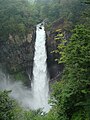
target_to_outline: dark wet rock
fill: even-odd
[[[10,74],[14,76],[16,80],[17,79],[21,79],[19,78],[23,79],[24,83],[27,85],[29,85],[30,82],[28,74],[30,74],[31,78],[32,77],[33,61],[34,56],[34,52],[35,36],[35,29],[31,32],[33,33],[28,34],[25,40],[20,39],[22,38],[17,37],[13,38],[13,36],[9,35],[9,40],[8,40],[4,42],[2,42],[2,45],[0,42],[0,63],[4,65],[9,73]],[[26,78],[26,82],[25,80]]]
[[[54,39],[55,37],[58,33],[57,29],[58,30],[59,29],[62,31],[60,32],[64,34],[64,38],[68,41],[69,38],[71,34],[70,33],[69,29],[71,29],[71,23],[68,23],[70,22],[63,20],[65,19],[62,19],[58,20],[53,23],[52,24],[49,30],[47,29],[46,28],[47,37],[46,41],[47,55],[47,63],[48,69],[50,76],[50,80],[51,78],[50,82],[53,81],[57,81],[55,80],[60,79],[62,71],[63,71],[64,65],[62,64],[58,64],[58,62],[54,60],[60,58],[60,55],[59,54],[54,52],[56,49],[57,51],[57,47],[59,43],[60,45],[60,41],[57,40],[57,41]],[[57,77],[59,73],[60,73],[60,75],[58,79]]]
[[[55,42],[57,41],[54,41],[54,34],[50,34],[50,38],[49,40],[47,36],[47,40],[46,44],[47,52],[47,62],[48,70],[50,75],[50,79],[51,79],[55,78],[58,74],[59,72],[63,70],[63,65],[61,64],[60,66],[57,61],[54,60],[59,58],[59,55],[51,51],[53,51],[57,49],[57,45],[59,45]]]
[[[40,29],[42,29],[41,25],[39,28]]]

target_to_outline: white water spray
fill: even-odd
[[[49,86],[48,82],[49,78],[47,74],[47,69],[46,58],[47,60],[46,50],[45,43],[46,37],[45,33],[44,26],[43,26],[39,24],[40,25],[37,25],[36,35],[35,50],[34,62],[33,71],[33,78],[32,87],[32,91],[34,102],[34,108],[36,109],[40,108],[44,108],[44,111],[48,111],[50,107],[48,104],[49,90]]]

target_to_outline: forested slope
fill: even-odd
[[[0,119],[3,120],[43,120],[90,120],[90,74],[89,76],[90,70],[90,0],[35,0],[33,4],[25,0],[0,0],[0,62],[2,66],[5,66],[4,69],[6,68],[9,73],[15,74],[16,79],[28,79],[26,73],[30,67],[32,67],[33,60],[34,46],[34,40],[31,36],[33,35],[35,29],[35,25],[43,20],[46,22],[47,41],[48,65],[51,78],[54,78],[60,71],[60,77],[53,82],[57,81],[52,88],[53,91],[49,102],[51,103],[52,107],[49,113],[45,114],[44,112],[42,115],[42,110],[32,111],[27,111],[20,107],[17,102],[9,97],[10,92],[5,91],[0,93]],[[29,34],[29,40],[27,39]]]

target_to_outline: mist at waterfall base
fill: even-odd
[[[22,107],[29,108],[33,109],[33,105],[32,100],[33,102],[32,97],[32,91],[31,93],[30,89],[26,88],[22,83],[23,82],[15,82],[8,77],[10,76],[7,76],[3,73],[0,71],[0,90],[12,90],[11,94],[10,92],[10,97],[14,98],[15,99],[19,102]]]
[[[46,60],[47,58],[45,44],[45,33],[43,25],[41,30],[39,27],[40,25],[41,24],[37,25],[36,35],[35,52],[33,72],[33,78],[31,86],[32,86],[31,89],[28,88],[23,85],[22,82],[11,82],[14,80],[10,80],[9,76],[6,76],[1,70],[0,73],[0,90],[12,90],[11,94],[10,92],[10,97],[14,98],[15,99],[19,102],[22,107],[27,108],[29,108],[33,110],[36,110],[40,108],[43,109],[44,112],[48,112],[50,109],[50,105],[48,103],[49,93],[48,95],[49,91],[49,83],[48,85],[49,78],[47,74],[47,67]]]

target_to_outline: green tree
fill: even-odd
[[[55,99],[54,103],[57,109],[56,108],[59,118],[58,116],[59,120],[89,120],[90,116],[90,88],[90,74],[89,76],[90,71],[89,67],[90,63],[90,30],[86,28],[82,25],[78,25],[74,30],[73,33],[69,42],[65,47],[64,43],[62,48],[62,44],[59,45],[58,50],[61,56],[61,57],[59,60],[60,63],[64,63],[65,67],[62,78],[62,81],[54,85],[54,91],[53,95]]]
[[[2,91],[4,92],[0,91],[0,120],[24,120],[23,111],[22,110],[14,99],[10,98],[8,94],[10,94],[10,91]]]
[[[32,10],[31,12],[32,8],[31,10],[32,7],[32,4],[30,3],[26,0],[12,0],[14,1],[10,0],[0,0],[0,38],[3,38],[3,40],[8,40],[9,33],[10,34],[14,35],[12,36],[16,35],[23,36],[30,31],[31,27],[32,27],[33,23],[30,21],[32,17],[31,14]]]

